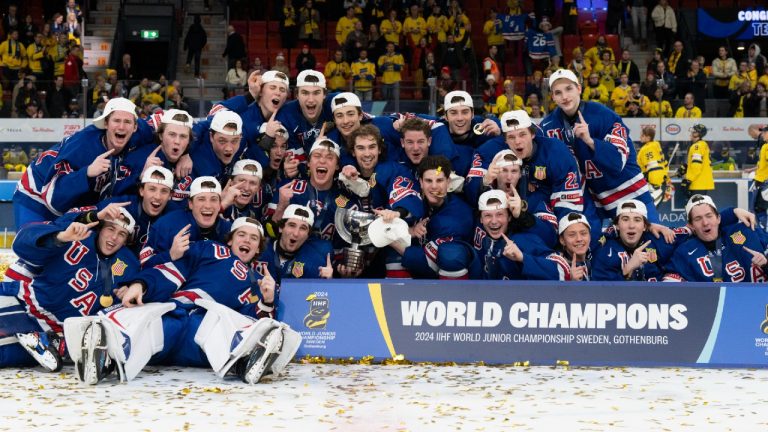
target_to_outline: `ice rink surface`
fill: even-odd
[[[280,378],[250,387],[233,377],[222,381],[207,369],[148,368],[129,384],[118,384],[113,377],[93,388],[76,381],[71,365],[58,374],[48,374],[38,370],[0,369],[1,430],[105,431],[142,430],[160,431],[183,430],[217,431],[232,430],[342,431],[497,431],[555,428],[562,430],[666,430],[670,431],[687,430],[768,430],[768,370],[738,369],[618,368],[520,367],[409,365],[291,364]]]

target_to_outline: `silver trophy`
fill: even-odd
[[[371,241],[368,235],[368,227],[377,217],[373,214],[361,211],[342,208],[337,208],[334,219],[336,229],[339,234],[350,246],[343,249],[343,265],[355,272],[362,270],[365,264],[364,260],[365,252],[359,247],[370,245]]]

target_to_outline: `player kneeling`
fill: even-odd
[[[286,325],[273,319],[278,291],[268,271],[262,268],[263,275],[251,266],[264,244],[264,234],[260,222],[250,218],[238,218],[233,224],[226,246],[213,241],[205,240],[193,243],[180,259],[163,263],[141,272],[135,281],[117,291],[124,305],[105,310],[96,317],[75,318],[65,321],[64,331],[79,378],[89,384],[97,384],[116,367],[122,381],[132,380],[147,363],[202,367],[211,366],[221,378],[233,371],[246,382],[253,384],[269,373],[278,376],[295,354],[301,341],[301,336]],[[163,301],[168,299],[172,302],[143,304],[143,300]]]

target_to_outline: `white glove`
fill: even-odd
[[[350,191],[359,197],[365,198],[369,196],[370,190],[370,186],[368,182],[361,178],[354,180],[349,179],[343,174],[339,172],[339,179],[346,187]]]
[[[456,174],[455,172],[451,172],[449,180],[448,192],[462,192],[465,178]]]

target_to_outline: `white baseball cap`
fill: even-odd
[[[183,110],[175,109],[169,109],[163,113],[161,123],[166,124],[172,124],[181,126],[185,126],[191,128],[193,127],[193,119],[191,115],[187,112]],[[182,115],[186,118],[182,121],[178,120],[174,120],[174,116]]]
[[[323,74],[317,71],[313,70],[305,70],[298,74],[297,80],[296,87],[311,86],[318,86],[322,88],[326,88],[326,83],[325,78]]]
[[[458,90],[452,91],[447,94],[444,99],[444,110],[447,111],[453,108],[457,107],[466,106],[474,109],[474,105],[473,100],[469,93],[465,91]]]
[[[339,108],[350,107],[358,107],[362,108],[361,102],[358,96],[353,93],[347,92],[343,92],[345,93],[340,93],[333,98],[331,102],[331,111],[334,112]]]
[[[491,210],[500,210],[508,208],[508,200],[506,195],[504,191],[496,189],[492,189],[481,194],[478,200],[478,208],[480,211]],[[500,202],[497,204],[489,204],[487,203],[492,200],[497,200]]]
[[[284,84],[289,89],[289,81],[288,76],[284,73],[279,71],[271,70],[262,74],[261,78],[262,84],[266,84],[272,82],[278,82]]]
[[[211,121],[210,128],[211,130],[226,135],[233,136],[242,135],[242,118],[236,113],[228,110],[224,110],[216,113]],[[227,124],[236,124],[236,130],[234,131],[224,129]]]
[[[509,149],[504,150],[500,151],[494,156],[492,163],[500,168],[517,165],[522,167],[522,161],[513,151]]]
[[[130,237],[134,234],[135,222],[134,218],[131,215],[125,208],[121,207],[119,209],[121,215],[127,219],[127,222],[121,218],[115,219],[106,219],[105,222],[109,222],[127,231]]]
[[[136,108],[135,104],[131,100],[120,97],[118,98],[113,98],[108,101],[101,116],[93,120],[93,125],[100,129],[105,129],[106,127],[105,123],[108,116],[115,111],[121,111],[129,113],[133,115],[135,119],[137,119]]]
[[[553,84],[559,79],[566,79],[578,85],[581,85],[576,75],[571,70],[567,69],[558,69],[550,75],[549,80],[549,87],[552,88]]]
[[[173,173],[166,168],[159,166],[151,166],[142,174],[141,183],[143,184],[150,183],[154,183],[162,185],[167,187],[172,190],[173,189],[174,181]],[[155,174],[160,174],[163,178],[152,177]]]
[[[259,177],[257,178],[262,179],[263,168],[259,162],[255,160],[249,159],[243,159],[236,162],[232,169],[231,176],[233,177],[237,175],[249,175]]]
[[[300,205],[296,204],[290,204],[283,213],[282,220],[293,219],[298,219],[309,224],[311,227],[314,223],[314,215],[311,209],[305,206]]]
[[[646,205],[642,202],[638,200],[633,199],[629,199],[620,203],[617,208],[616,213],[617,217],[623,214],[634,213],[639,214],[645,218],[647,218],[647,209]]]
[[[325,139],[316,140],[309,151],[309,156],[316,150],[322,149],[326,149],[332,151],[336,156],[340,158],[340,149],[339,145],[332,140],[327,138],[323,138]]]
[[[384,222],[383,218],[377,218],[368,226],[368,236],[374,246],[380,248],[388,246],[394,242],[398,241],[407,247],[410,243],[411,237],[408,230],[408,225],[402,218],[396,218],[389,222]]]
[[[215,193],[220,195],[222,190],[220,184],[216,178],[211,176],[202,176],[195,179],[192,183],[190,187],[190,191],[189,198],[191,199],[196,195],[202,193]],[[203,183],[207,183],[208,182],[214,183],[214,187],[203,187]]]
[[[518,129],[526,129],[532,127],[532,122],[528,114],[525,110],[512,110],[504,113],[500,119],[502,132],[505,133],[510,131],[514,131]]]
[[[253,218],[249,217],[239,217],[233,221],[230,231],[232,233],[244,226],[250,226],[256,228],[259,232],[261,237],[264,238],[264,230],[262,224],[257,220]]]
[[[590,229],[592,229],[586,217],[580,213],[572,212],[567,214],[567,215],[560,219],[558,226],[558,234],[561,235],[568,228],[573,225],[578,223],[582,223],[586,225]]]
[[[686,205],[685,209],[686,217],[689,217],[691,212],[693,208],[699,205],[705,204],[709,204],[711,206],[717,211],[717,207],[711,197],[707,196],[708,195],[694,194],[689,200]]]

